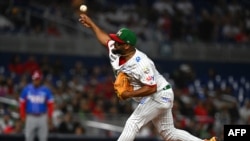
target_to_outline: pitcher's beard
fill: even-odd
[[[118,50],[112,49],[112,53],[114,54],[118,54],[122,55],[122,51],[120,50]]]

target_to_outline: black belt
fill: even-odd
[[[171,84],[170,86],[169,84],[165,86],[162,90],[167,90],[171,88]]]

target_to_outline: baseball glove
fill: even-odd
[[[122,97],[122,93],[125,91],[133,91],[133,87],[134,86],[130,85],[127,74],[123,73],[125,72],[121,72],[117,75],[114,85],[114,89],[118,97],[118,98],[123,99]]]

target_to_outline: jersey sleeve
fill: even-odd
[[[114,48],[114,45],[115,41],[111,40],[108,40],[107,44],[107,48],[110,52],[111,50],[112,49]]]
[[[19,100],[21,102],[25,102],[27,95],[27,87],[23,88],[23,90],[21,92]]]
[[[23,120],[24,122],[26,114],[25,113],[26,102],[27,92],[27,87],[25,87],[21,92],[19,100],[19,108],[20,106],[19,112],[21,120]]]
[[[108,40],[105,47],[106,47],[107,50],[110,50],[111,45],[115,43],[114,42],[113,40]]]

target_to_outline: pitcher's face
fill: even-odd
[[[123,55],[126,54],[125,46],[128,44],[124,43],[115,42],[114,45],[114,50],[113,48],[112,53],[117,54]]]

